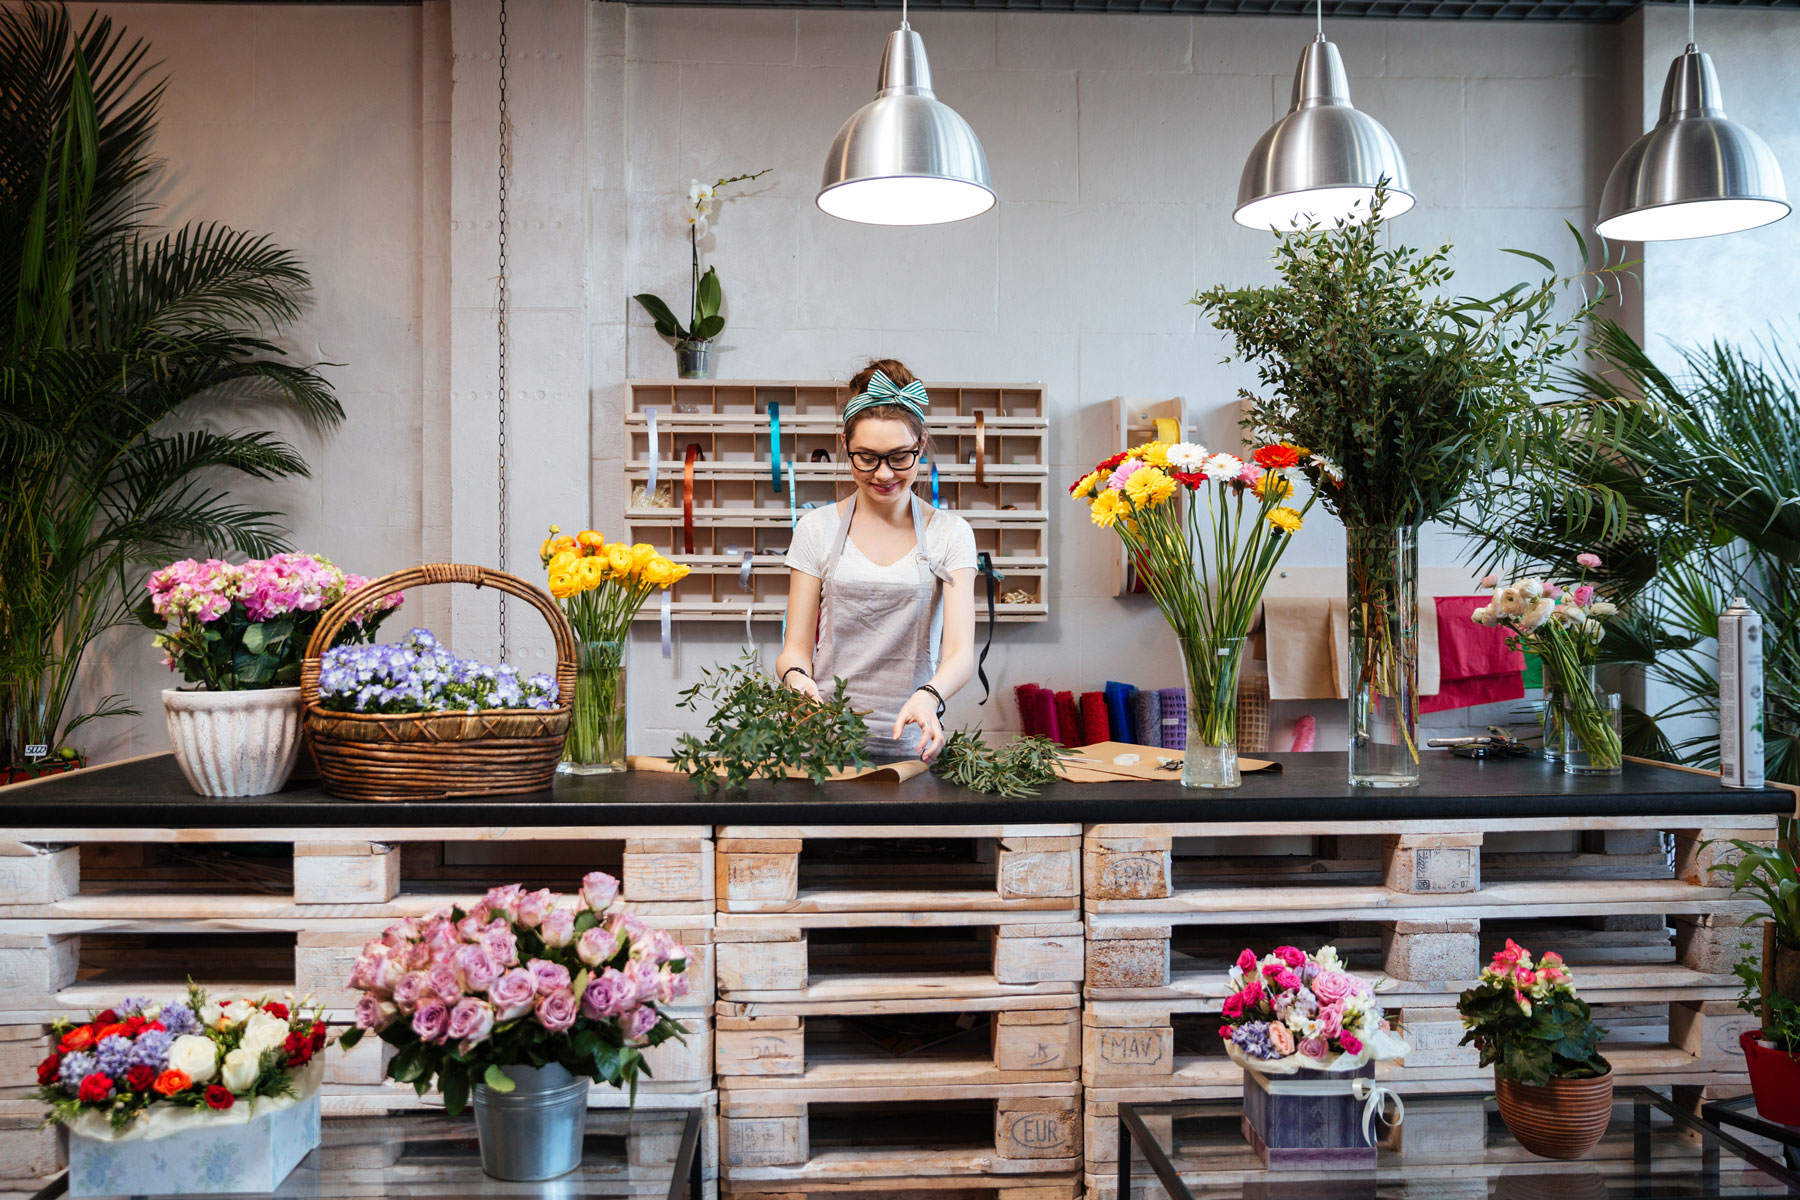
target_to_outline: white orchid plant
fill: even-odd
[[[650,293],[637,294],[634,298],[649,313],[659,334],[680,342],[706,342],[717,336],[726,325],[722,312],[722,288],[714,267],[709,267],[701,274],[698,243],[709,234],[711,217],[722,188],[735,183],[753,181],[773,169],[766,168],[762,171],[720,179],[709,186],[697,180],[691,181],[687,199],[680,212],[687,229],[691,258],[690,317],[685,326],[662,299]]]

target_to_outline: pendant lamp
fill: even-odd
[[[1241,178],[1234,221],[1250,228],[1281,230],[1316,222],[1328,225],[1342,219],[1367,220],[1378,183],[1387,180],[1386,217],[1398,216],[1415,205],[1403,157],[1395,140],[1380,123],[1352,106],[1345,68],[1336,46],[1323,37],[1320,0],[1316,38],[1303,52],[1295,75],[1290,111],[1263,134],[1249,156]]]
[[[858,110],[842,125],[831,146],[816,203],[825,213],[848,220],[880,225],[921,225],[954,222],[984,213],[996,204],[984,148],[965,119],[934,96],[926,53],[920,36],[909,28],[904,11],[900,28],[888,36],[876,98]]]
[[[1656,126],[1632,144],[1613,168],[1604,187],[1596,231],[1606,238],[1622,241],[1658,241],[1703,237],[1751,229],[1779,220],[1790,212],[1780,165],[1767,144],[1755,132],[1726,118],[1720,86],[1710,56],[1697,50],[1693,37],[1693,2],[1689,3],[1689,44],[1673,62],[1665,81]]]

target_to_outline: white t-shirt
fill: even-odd
[[[822,579],[842,521],[839,507],[836,503],[808,511],[796,526],[785,561],[788,566]],[[965,518],[942,509],[930,514],[925,536],[927,557],[942,564],[947,570],[974,569],[978,566],[978,554],[973,532]],[[847,538],[832,578],[839,581],[884,582],[912,582],[918,580],[920,568],[910,551],[888,567],[877,565],[860,552],[853,535]],[[933,607],[930,634],[932,668],[935,672],[940,652],[943,615],[943,597],[940,589]],[[829,601],[828,592],[821,596],[821,628]]]

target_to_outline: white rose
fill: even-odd
[[[244,1023],[254,1013],[260,1011],[254,1004],[247,1000],[240,999],[227,1002],[221,1006],[222,1015],[233,1027]]]
[[[283,1045],[289,1032],[289,1022],[259,1010],[250,1016],[245,1026],[241,1045],[259,1056],[271,1048]]]
[[[219,1003],[209,1001],[201,1006],[196,1014],[203,1027],[210,1029],[218,1029],[223,1018],[223,1008]]]
[[[1594,617],[1608,617],[1616,614],[1618,610],[1615,603],[1595,600],[1590,606],[1590,611]]]
[[[214,1076],[217,1066],[217,1048],[209,1037],[189,1034],[178,1036],[171,1044],[168,1063],[169,1068],[183,1072],[195,1083],[205,1082]]]
[[[246,1092],[254,1085],[261,1069],[260,1056],[251,1050],[241,1047],[230,1052],[224,1057],[220,1078],[223,1085],[235,1093]]]

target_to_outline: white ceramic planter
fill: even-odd
[[[168,689],[163,692],[170,742],[177,762],[193,789],[202,796],[261,796],[282,789],[296,765],[301,741],[301,690],[295,687],[218,692]]]

